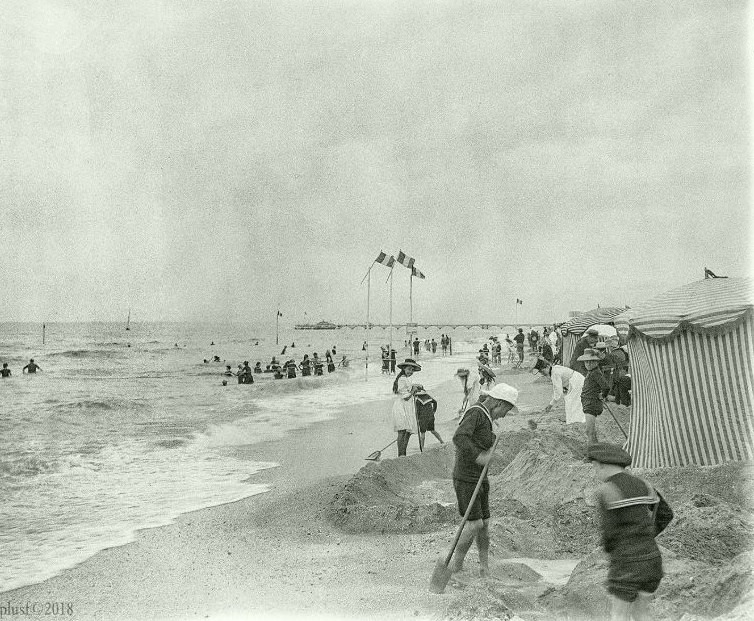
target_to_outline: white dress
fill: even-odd
[[[585,417],[582,406],[581,399],[581,395],[585,378],[582,374],[565,366],[557,365],[552,365],[551,380],[553,387],[553,397],[549,405],[554,405],[562,396],[564,399],[567,424],[581,422],[585,422]],[[568,393],[564,395],[564,388],[568,389]]]
[[[415,408],[415,399],[411,393],[412,384],[406,376],[402,376],[398,379],[397,394],[395,394],[392,409],[392,418],[394,431],[407,430],[417,434],[418,426]]]

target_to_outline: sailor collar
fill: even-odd
[[[483,410],[491,425],[494,426],[492,417],[487,409],[483,404],[479,403],[475,405]]]

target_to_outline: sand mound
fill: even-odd
[[[455,453],[451,442],[443,446],[430,448],[423,453],[367,464],[353,477],[344,486],[333,498],[330,509],[330,519],[339,527],[349,532],[429,532],[458,521],[455,495],[452,484],[452,471]],[[496,459],[490,466],[490,476],[501,473],[533,435],[529,430],[504,434],[498,446]]]
[[[454,454],[452,445],[447,444],[418,454],[367,464],[353,477],[344,486],[331,501],[329,515],[334,524],[348,532],[429,532],[454,519],[456,514],[451,478]]]
[[[699,507],[690,502],[674,507],[676,518],[658,538],[658,542],[680,555],[696,560],[712,563],[722,563],[730,560],[742,551],[751,547],[754,525],[752,515],[735,506],[719,503],[709,506]]]
[[[745,605],[750,599],[754,586],[753,559],[750,553],[739,555],[722,570],[712,565],[693,561],[665,553],[663,559],[665,576],[657,592],[653,608],[655,618],[692,620],[716,618],[720,615],[726,615]],[[576,620],[593,620],[609,618],[609,597],[602,585],[607,575],[608,563],[603,553],[596,549],[575,568],[567,584],[557,591],[542,598],[548,609],[556,616],[561,616]]]

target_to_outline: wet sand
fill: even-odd
[[[416,437],[412,438],[407,459],[396,459],[395,444],[384,451],[381,463],[366,462],[364,457],[395,439],[387,420],[390,399],[339,411],[335,418],[254,449],[255,458],[282,464],[254,476],[251,482],[269,483],[271,491],[234,503],[182,515],[174,525],[139,532],[136,542],[106,551],[44,583],[2,594],[2,602],[72,602],[76,619],[476,619],[605,619],[607,600],[602,584],[607,570],[599,545],[592,493],[596,485],[590,465],[583,462],[583,425],[565,425],[562,402],[549,414],[526,412],[504,418],[499,425],[504,438],[491,471],[491,580],[483,581],[476,571],[476,550],[470,550],[465,571],[453,577],[442,596],[427,592],[436,560],[447,553],[458,523],[449,473],[453,459],[453,445],[442,446],[428,433],[425,453],[419,455]],[[663,491],[679,517],[658,539],[665,558],[666,574],[653,607],[656,618],[695,621],[694,611],[704,611],[704,618],[742,619],[754,579],[748,550],[754,521],[746,495],[753,477],[750,463],[719,467],[640,472]],[[461,398],[459,381],[450,380],[432,392],[439,404],[437,429],[447,442],[451,439]],[[550,384],[523,371],[506,370],[498,378],[520,387],[523,401],[544,405],[550,400]],[[608,415],[597,422],[601,440],[619,442],[621,433]],[[622,424],[627,425],[629,410],[614,407]]]
[[[325,515],[329,501],[345,480],[368,462],[363,458],[395,439],[386,421],[391,400],[363,404],[338,414],[336,418],[292,433],[280,440],[253,447],[255,459],[278,462],[281,466],[258,473],[249,482],[271,484],[271,491],[233,503],[182,515],[173,525],[140,531],[135,542],[103,551],[85,562],[43,583],[3,593],[2,598],[14,604],[28,601],[72,602],[76,619],[193,619],[298,618],[307,617],[404,619],[407,615],[425,618],[442,610],[444,597],[430,596],[426,591],[432,564],[441,550],[414,536],[348,536],[334,527]],[[460,385],[455,379],[432,392],[441,405],[437,415],[438,429],[447,440],[452,436],[454,409],[460,405]],[[397,456],[395,443],[383,453],[383,460]],[[418,453],[417,439],[413,436],[408,454]],[[438,442],[427,434],[428,450]]]

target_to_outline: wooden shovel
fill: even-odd
[[[449,552],[446,557],[438,559],[431,580],[429,589],[431,593],[442,594],[452,574],[449,564],[471,511],[489,467],[490,462],[494,453],[501,435],[499,432],[491,449],[491,456],[489,461],[484,466],[457,532]]]

